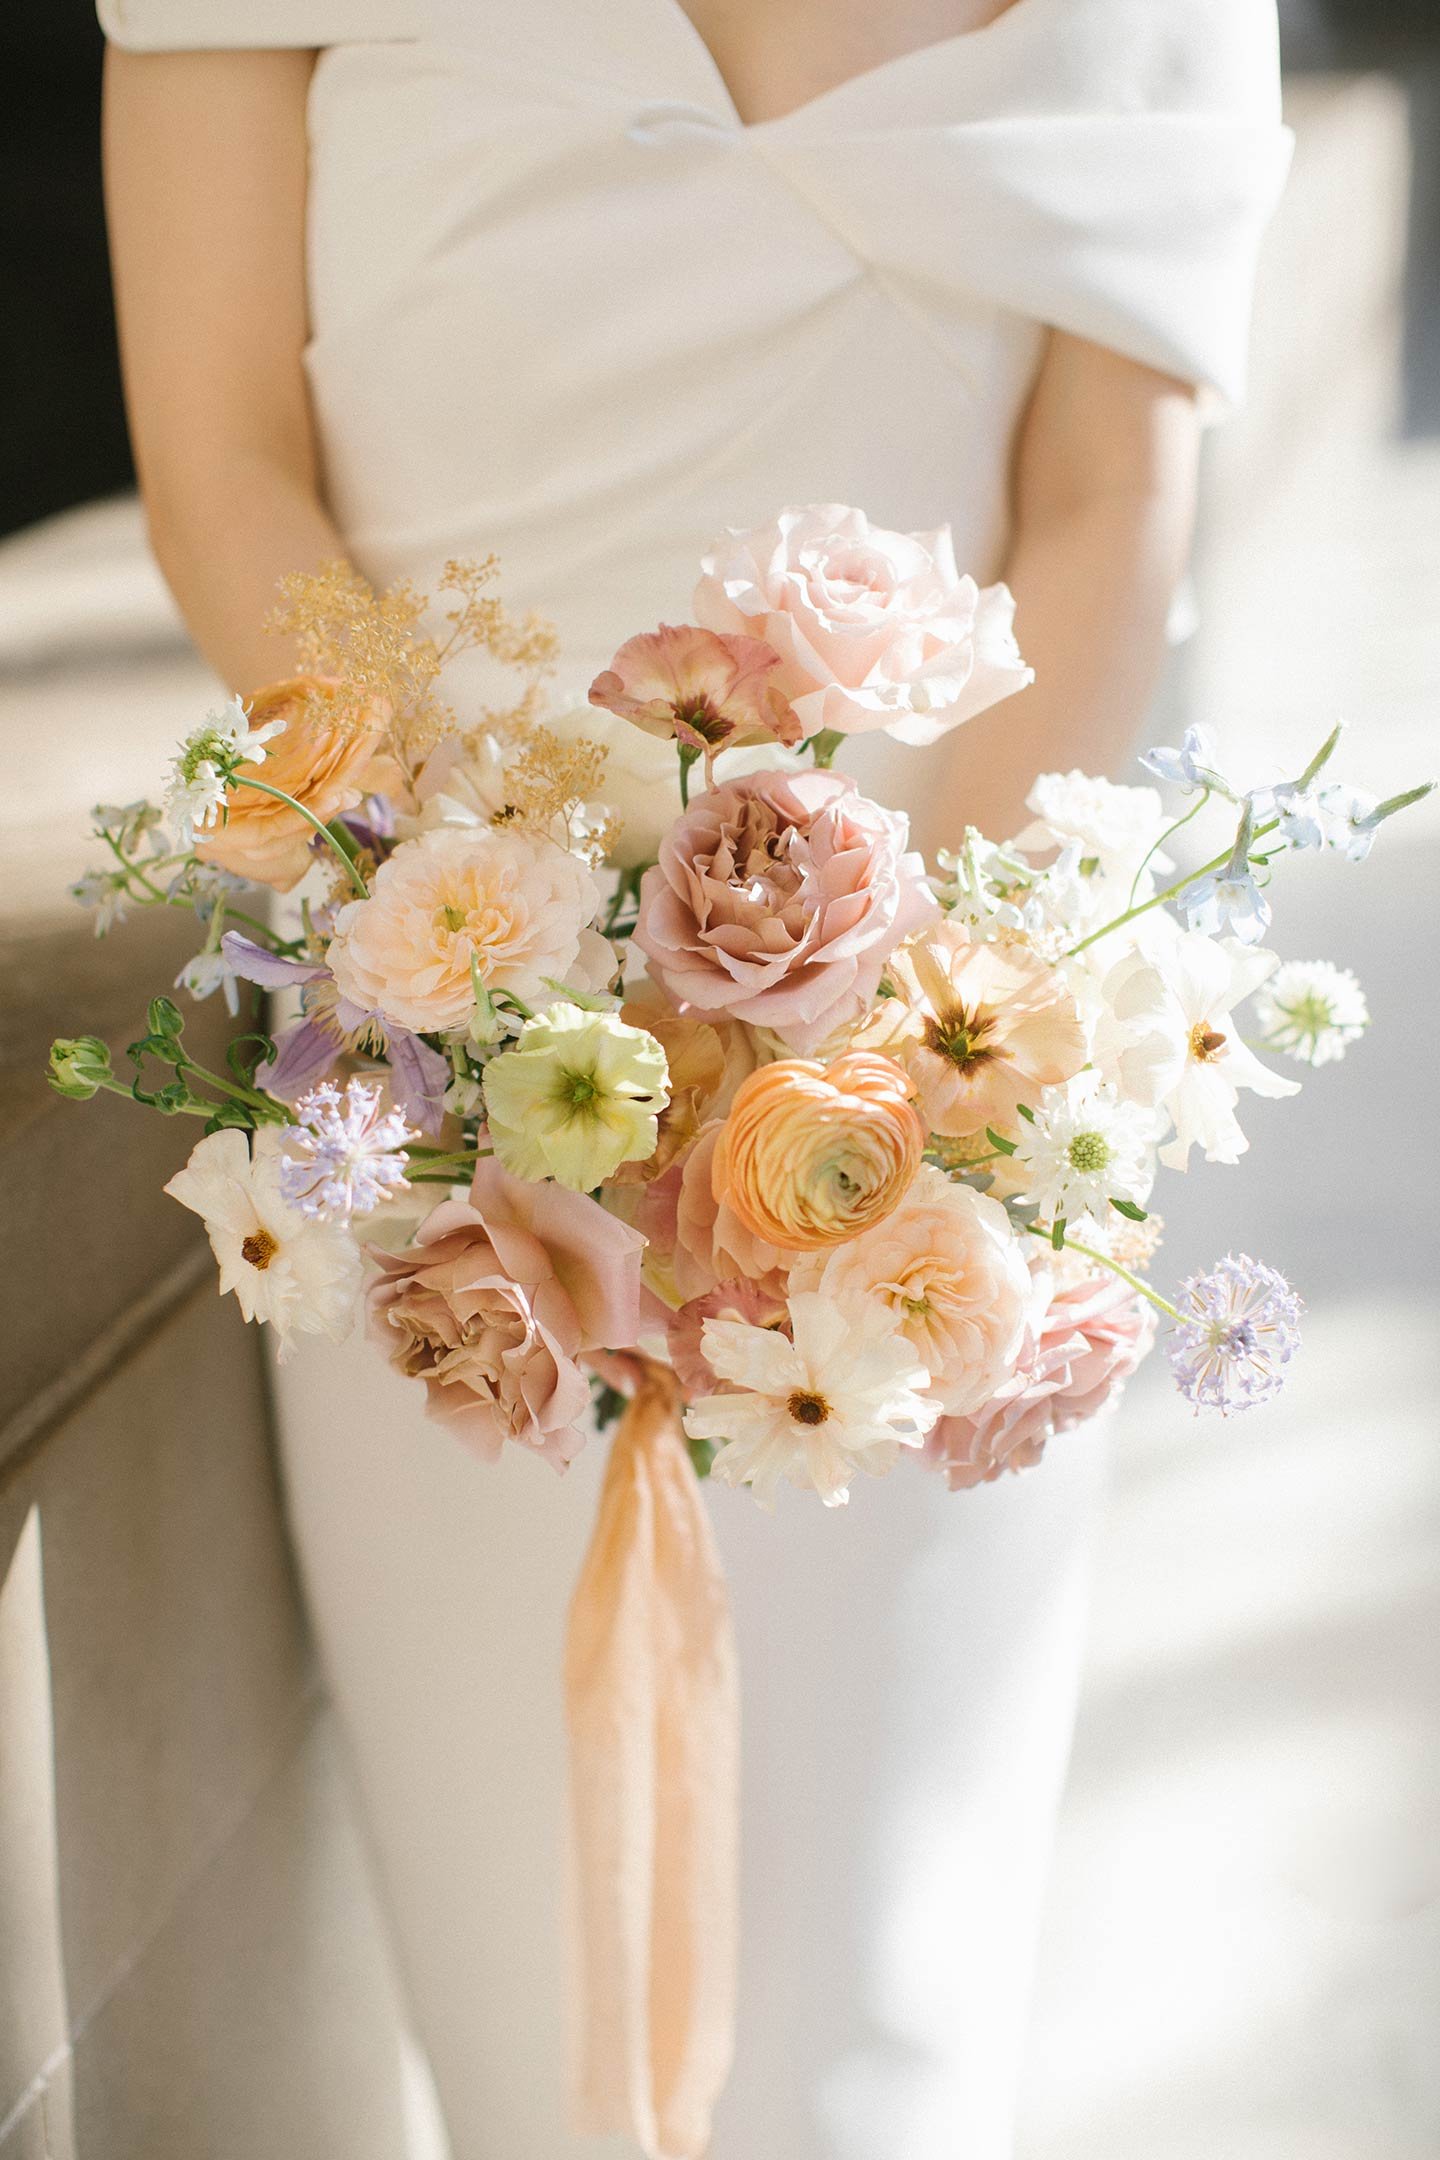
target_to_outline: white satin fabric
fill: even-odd
[[[134,46],[313,44],[309,371],[332,504],[358,562],[376,578],[430,579],[446,556],[499,552],[509,600],[555,619],[578,687],[634,629],[685,618],[698,550],[720,526],[759,524],[784,502],[843,499],[902,529],[952,521],[960,563],[988,579],[1004,560],[1007,463],[1049,324],[1098,340],[1232,400],[1240,391],[1253,254],[1284,171],[1271,0],[1020,0],[988,28],[891,62],[764,126],[743,128],[706,47],[674,0],[105,0],[109,32]],[[1040,1472],[965,1496],[906,1471],[830,1513],[796,1495],[771,1520],[743,1494],[711,1495],[736,1604],[745,1697],[744,1935],[738,2065],[720,2115],[713,2160],[1006,2160],[1036,1918],[1071,1717],[1097,1436],[1059,1441]],[[602,1467],[592,1448],[563,1482],[533,1458],[484,1469],[420,1416],[416,1396],[359,1343],[302,1354],[276,1378],[294,1529],[327,1667],[352,1742],[372,1844],[419,2030],[432,2058],[457,2160],[551,2160],[606,2148],[571,2141],[562,2114],[560,1634]],[[893,802],[925,786],[925,755],[870,742],[854,766]]]

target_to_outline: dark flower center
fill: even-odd
[[[796,1390],[791,1394],[787,1406],[792,1419],[804,1425],[817,1426],[825,1422],[830,1414],[830,1407],[823,1397],[805,1390]]]
[[[1227,1039],[1223,1033],[1215,1032],[1204,1022],[1198,1022],[1191,1031],[1190,1046],[1192,1056],[1199,1062],[1214,1062],[1224,1050]]]
[[[245,1236],[241,1246],[241,1256],[249,1264],[262,1271],[268,1268],[278,1248],[278,1242],[265,1228]]]
[[[996,1024],[994,1016],[977,1007],[972,1013],[961,1006],[956,1006],[926,1020],[924,1034],[925,1045],[935,1054],[944,1057],[964,1071],[1001,1056],[1001,1046],[993,1040]]]

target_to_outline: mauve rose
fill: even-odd
[[[428,1415],[451,1426],[483,1458],[496,1461],[507,1440],[532,1449],[561,1470],[582,1448],[590,1388],[577,1360],[584,1352],[633,1346],[639,1330],[641,1237],[584,1194],[512,1177],[494,1158],[478,1164],[468,1200],[445,1200],[422,1221],[411,1244],[399,1254],[370,1249],[380,1272],[367,1294],[369,1332],[397,1370],[426,1382]]]
[[[839,504],[785,509],[771,525],[746,532],[728,530],[704,557],[693,604],[698,622],[713,630],[743,633],[769,643],[783,660],[774,682],[791,701],[807,736],[827,728],[849,733],[879,731],[912,745],[925,745],[1033,680],[1014,643],[1012,596],[1003,584],[982,589],[956,569],[950,529],[908,535],[872,527],[863,512]]]
[[[926,1442],[926,1460],[943,1471],[952,1490],[968,1488],[1038,1463],[1050,1438],[1092,1418],[1115,1399],[1150,1347],[1155,1334],[1154,1309],[1116,1276],[1083,1274],[1059,1284],[1043,1261],[1035,1269],[1035,1296],[1030,1335],[1013,1376],[975,1413],[941,1419]]]
[[[659,859],[642,880],[635,944],[675,1004],[701,1015],[716,1011],[774,1032],[789,1048],[804,1054],[844,1021],[861,1017],[875,995],[888,954],[937,912],[919,854],[907,852],[908,822],[859,794],[852,779],[838,773],[813,770],[794,774],[759,772],[727,782],[696,798],[661,844]]]

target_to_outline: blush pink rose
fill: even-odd
[[[1036,1269],[1031,1329],[1015,1372],[980,1409],[968,1415],[942,1418],[926,1441],[926,1460],[943,1471],[952,1490],[972,1487],[1038,1463],[1050,1438],[1095,1417],[1115,1399],[1150,1347],[1156,1334],[1153,1309],[1116,1276],[1087,1274],[1057,1287],[1048,1267]]]
[[[1033,680],[1014,643],[1012,596],[1003,584],[982,589],[956,568],[950,529],[908,535],[872,527],[863,512],[835,504],[786,509],[772,525],[749,531],[727,531],[704,558],[693,604],[701,625],[763,639],[782,657],[775,683],[792,702],[807,736],[828,728],[847,733],[882,731],[905,743],[925,745]]]
[[[797,773],[759,772],[730,781],[699,796],[663,840],[658,861],[643,877],[634,944],[650,961],[650,971],[677,1005],[699,1016],[719,1012],[770,1031],[802,1055],[870,1006],[890,951],[938,912],[918,854],[907,852],[908,821],[861,796],[851,778],[816,769]]]
[[[448,1425],[485,1460],[497,1460],[506,1441],[532,1449],[561,1470],[582,1448],[590,1388],[578,1361],[584,1352],[633,1346],[639,1331],[641,1236],[588,1198],[553,1183],[526,1183],[489,1158],[478,1165],[468,1200],[445,1200],[426,1217],[408,1248],[396,1254],[370,1250],[380,1272],[367,1293],[369,1333],[398,1371],[425,1381],[428,1415]]]

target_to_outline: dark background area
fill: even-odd
[[[0,135],[0,405],[10,422],[0,433],[0,534],[128,486],[134,481],[126,437],[109,292],[100,176],[99,105],[103,42],[88,0],[5,0],[0,23],[0,81],[12,86]],[[1411,95],[1414,139],[1426,152],[1417,160],[1411,225],[1405,430],[1413,434],[1440,432],[1440,28],[1440,0],[1280,0],[1286,61],[1291,68],[1384,67],[1403,75]]]

